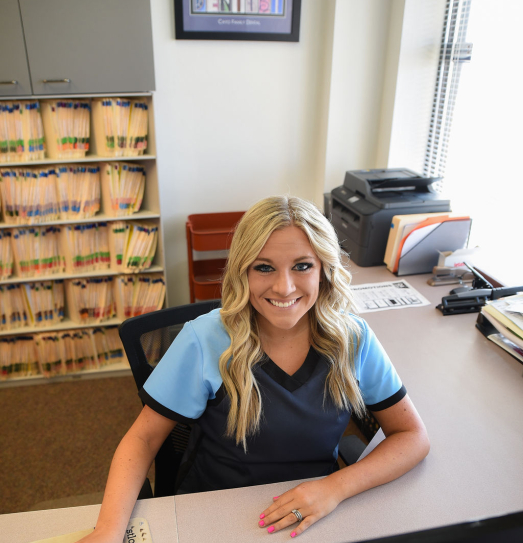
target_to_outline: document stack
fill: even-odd
[[[124,356],[123,349],[118,333],[118,328],[95,328],[90,331],[93,338],[97,355],[97,360],[99,367],[101,367],[122,361]]]
[[[84,158],[90,147],[90,116],[91,106],[89,100],[70,99],[42,100],[42,116],[45,133],[47,137],[47,149],[49,157],[61,159],[74,158]]]
[[[27,283],[11,286],[21,286],[26,298],[30,316],[29,324],[36,327],[50,327],[62,321],[64,317],[65,300],[63,279],[54,281],[47,281]]]
[[[142,99],[133,99],[110,97],[106,98],[93,99],[92,103],[93,111],[93,126],[96,144],[96,154],[107,157],[137,156],[142,155],[147,147],[148,131],[148,106],[146,101]]]
[[[58,226],[53,226],[43,227],[33,226],[14,229],[8,232],[11,238],[14,255],[15,269],[17,276],[25,278],[44,276],[65,272],[65,259],[60,244],[61,228]]]
[[[1,281],[5,280],[9,278],[13,272],[14,262],[13,257],[13,253],[11,241],[11,232],[6,230],[0,230],[0,279]]]
[[[79,279],[66,281],[66,286],[69,314],[70,318],[75,322],[81,324],[96,324],[112,318],[116,316],[116,308],[113,290],[113,277],[96,277],[98,278]]]
[[[5,380],[14,377],[24,377],[38,375],[40,374],[38,355],[34,338],[31,334],[26,336],[19,336],[0,338],[0,379]]]
[[[45,154],[45,140],[39,102],[34,100],[13,102],[9,101],[0,102],[0,162],[21,162],[44,159]]]
[[[60,219],[56,188],[56,170],[50,169],[1,168],[0,173],[0,190],[2,198],[2,204],[3,220],[9,224],[32,224],[53,221]]]
[[[145,169],[142,165],[118,162],[100,163],[102,192],[105,206],[104,212],[109,216],[114,217],[127,216],[140,210],[143,198],[145,185]]]
[[[111,250],[111,269],[124,272],[133,271],[139,271],[150,267],[156,251],[158,239],[158,226],[152,223],[115,221],[111,224],[109,237]]]
[[[118,317],[123,320],[132,317],[160,309],[163,305],[165,297],[165,281],[162,273],[156,274],[122,275],[117,277],[116,299],[117,303]]]
[[[487,338],[495,343],[506,351],[522,363],[523,363],[523,293],[488,302],[481,310],[478,320],[477,327],[485,334]]]
[[[56,168],[57,174],[56,180],[60,214],[61,219],[73,219],[92,218],[100,209],[100,168],[97,164],[91,165],[74,164],[72,165],[61,165]]]
[[[125,357],[122,344],[119,338],[117,327],[60,331],[0,338],[0,381],[12,378],[42,375],[48,378],[55,376],[96,369],[124,361]]]
[[[27,169],[21,168],[0,168],[0,189],[3,205],[3,220],[10,224],[32,224],[59,220],[81,219],[93,217],[100,209],[100,169],[98,165],[72,165],[66,166]]]
[[[63,226],[62,243],[65,259],[65,266],[67,273],[74,273],[108,269],[110,264],[110,257],[108,235],[109,228],[106,222],[98,223],[86,223],[67,225]]]
[[[2,302],[0,305],[0,331],[17,330],[31,324],[29,308],[23,285],[17,284],[8,284],[6,285],[0,285],[0,298]]]

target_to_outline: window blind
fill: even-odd
[[[423,171],[425,176],[436,177],[444,175],[453,114],[458,88],[462,64],[471,60],[472,44],[466,42],[467,27],[472,0],[447,0],[439,59],[428,138]],[[441,191],[441,183],[435,188]]]

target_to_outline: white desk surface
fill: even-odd
[[[429,287],[426,283],[427,275],[404,277],[432,303],[428,306],[362,314],[374,330],[394,363],[427,428],[431,442],[431,451],[426,459],[400,479],[345,501],[330,515],[299,536],[300,541],[329,543],[354,541],[428,528],[523,510],[523,432],[521,422],[523,410],[523,366],[483,336],[474,326],[477,314],[443,316],[435,307],[451,287]],[[291,528],[271,535],[257,527],[258,516],[272,501],[272,497],[292,487],[292,482],[271,485],[175,497],[176,522],[171,498],[143,501],[137,507],[149,521],[155,543],[200,543],[204,541],[235,543],[249,541],[289,541]],[[27,525],[41,518],[45,524],[55,523],[39,538],[86,528],[87,514],[90,523],[94,522],[97,508],[91,507],[0,516],[0,534],[12,543],[26,543],[37,538],[29,534]],[[354,284],[389,281],[395,278],[385,267],[361,268],[352,265]]]

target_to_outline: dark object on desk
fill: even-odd
[[[452,295],[467,293],[472,290],[473,290],[473,287],[468,285],[463,286],[459,287],[458,287],[451,290],[449,294]]]
[[[142,389],[143,385],[186,322],[211,311],[221,305],[221,300],[211,300],[183,306],[164,309],[128,319],[120,325],[119,332],[138,390]],[[154,497],[160,497],[174,495],[176,478],[181,460],[188,444],[191,427],[178,423],[161,447],[155,459],[155,486]],[[149,498],[153,497],[148,479],[146,479],[139,498]]]
[[[504,335],[500,333],[484,315],[481,311],[478,315],[476,322],[476,327],[486,338],[490,340],[509,354],[514,358],[520,363],[523,364],[522,360],[516,354],[513,349],[518,349],[518,346],[512,343],[512,344],[513,348],[507,346],[499,337]],[[509,345],[511,344],[510,340],[507,338],[505,338]],[[499,340],[496,340],[496,336]]]
[[[359,543],[486,543],[521,543],[523,539],[523,511],[496,517],[492,517],[415,532],[362,541]]]
[[[425,178],[406,168],[386,169],[360,170],[346,172],[343,185],[332,190],[331,211],[332,223],[337,232],[341,245],[357,265],[363,267],[383,264],[384,256],[392,218],[395,215],[440,212],[450,211],[450,201],[435,192],[432,185],[441,178]]]
[[[441,303],[436,306],[445,316],[449,315],[479,312],[484,305],[490,300],[494,300],[523,291],[523,286],[511,287],[500,287],[496,288],[475,269],[471,266],[465,263],[468,269],[475,275],[472,284],[472,290],[467,291],[443,297]]]

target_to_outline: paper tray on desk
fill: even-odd
[[[429,273],[438,262],[439,252],[448,251],[453,251],[464,248],[467,243],[470,231],[471,223],[471,218],[456,220],[450,220],[439,223],[425,235],[423,236],[399,258],[397,276],[403,275]],[[409,235],[413,235],[414,231]]]

